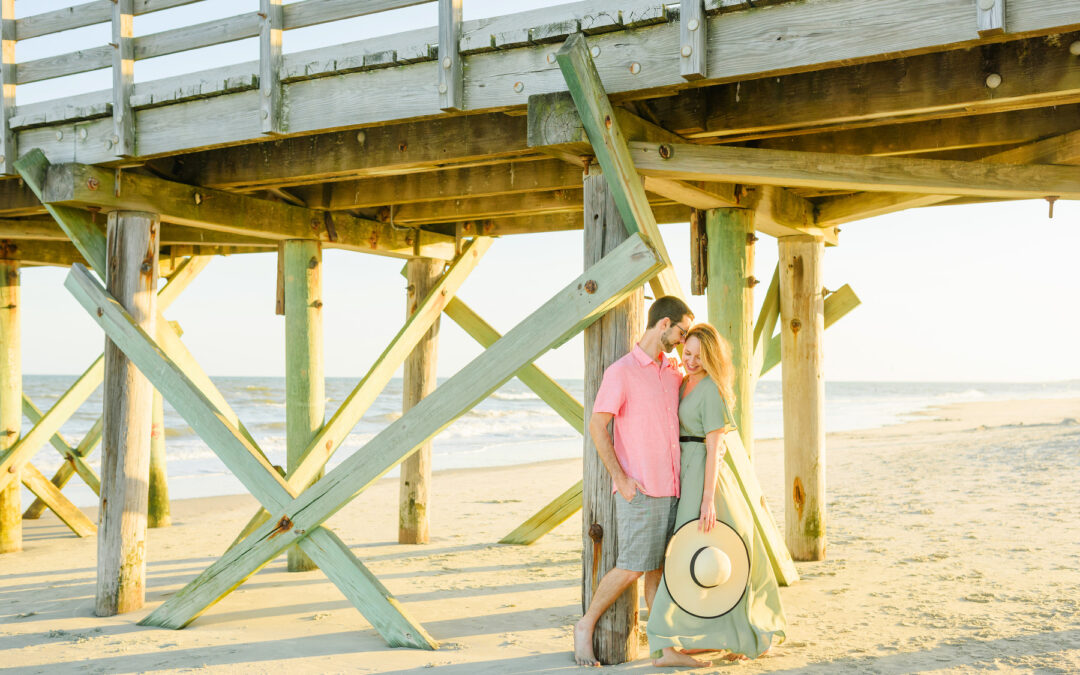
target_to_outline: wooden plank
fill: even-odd
[[[399,478],[398,544],[425,544],[430,542],[429,508],[432,476],[431,442],[427,441],[401,463]],[[435,389],[437,378],[438,339],[440,320],[436,319],[428,330],[419,340],[404,362],[402,386],[402,412],[406,413],[421,400]],[[444,267],[440,262],[420,259],[407,262],[405,269],[407,281],[406,300],[406,318],[410,317],[438,283]]]
[[[285,312],[286,444],[286,470],[294,471],[302,460],[305,451],[325,421],[325,389],[323,348],[322,253],[319,242],[311,240],[288,240],[283,243]],[[288,550],[287,569],[292,572],[309,571],[317,567],[297,546]],[[321,477],[321,473],[315,475],[311,483]],[[307,484],[298,487],[305,490]]]
[[[706,231],[706,211],[694,209],[691,213],[690,222],[690,244],[691,294],[696,296],[705,295],[708,284],[708,239]]]
[[[292,543],[311,534],[318,525],[411,452],[512,377],[515,372],[555,344],[568,338],[596,319],[655,272],[660,264],[658,256],[636,235],[632,239],[566,287],[484,353],[372,439],[362,452],[355,453],[296,499],[280,509],[292,524],[287,537],[274,537],[279,517],[274,517],[162,605],[142,622],[148,625],[182,627]],[[65,282],[92,316],[103,299],[99,284],[76,266]],[[110,323],[105,329],[113,335],[128,322],[113,324],[113,312],[107,311],[99,318]],[[151,348],[146,350],[147,368],[158,359]],[[584,291],[585,282],[591,280],[597,284],[594,293]]]
[[[824,245],[821,240],[801,235],[779,239],[780,293],[783,376],[782,381],[785,461],[785,534],[787,547],[794,560],[820,560],[825,557],[826,535],[825,450],[823,352],[824,313],[821,282]]]
[[[750,193],[741,200],[741,205],[754,211],[755,230],[777,237],[805,234],[822,237],[829,246],[838,244],[838,229],[834,227],[817,227],[816,222],[815,206],[810,200],[798,195],[792,190],[770,185],[753,186],[743,189]]]
[[[16,108],[16,83],[17,71],[15,50],[16,44],[16,27],[14,5],[14,0],[0,0],[0,174],[15,174],[14,163],[18,157],[17,134],[11,126],[11,120]]]
[[[100,527],[95,615],[110,616],[142,608],[145,597],[146,535],[153,388],[134,363],[127,358],[119,345],[106,338],[104,361],[104,411]],[[157,317],[156,294],[158,279],[158,220],[155,214],[141,212],[114,211],[109,213],[107,231],[108,291],[126,311],[137,329],[153,333]]]
[[[16,22],[16,39],[23,40],[91,25],[110,20],[114,3],[110,0],[96,0],[20,18]],[[136,15],[140,15],[193,3],[200,0],[135,0],[134,11]]]
[[[528,519],[499,541],[500,544],[517,545],[530,545],[559,525],[564,522],[582,508],[583,480],[577,483],[543,507]]]
[[[824,198],[817,203],[817,221],[819,225],[831,226],[906,209],[937,204],[951,200],[953,196],[904,193],[891,193],[885,194],[867,193],[847,196]],[[1049,138],[991,155],[977,161],[981,163],[1026,164],[1080,164],[1080,130]]]
[[[420,256],[447,259],[453,256],[453,238],[429,232],[400,231],[390,225],[345,214],[328,214],[298,206],[184,184],[129,172],[117,172],[81,164],[65,164],[50,166],[42,196],[43,202],[52,206],[77,206],[116,209],[148,210],[160,214],[162,219],[183,226],[205,228],[221,232],[279,240],[294,239],[316,239],[332,247],[398,257],[414,257],[418,251]],[[418,248],[415,239],[421,240]]]
[[[164,401],[159,391],[153,391],[149,467],[149,482],[147,516],[147,528],[162,528],[171,526],[171,518],[167,478],[164,415]]]
[[[715,146],[650,144],[634,142],[631,146],[636,167],[642,174],[682,179],[798,186],[815,188],[1003,197],[1019,199],[1040,198],[1051,195],[1072,199],[1080,198],[1080,168],[1061,166],[1010,165],[892,157],[868,157]]]
[[[704,210],[740,206],[738,197],[733,184],[716,183],[696,183],[652,177],[646,177],[643,182],[645,190],[668,198],[679,203],[689,206],[694,209]]]
[[[166,352],[135,324],[130,316],[84,267],[74,266],[65,283],[79,301],[105,329],[110,338],[123,344],[126,354],[142,366],[156,388],[167,393],[174,407],[241,481],[261,502],[275,509],[287,503],[294,494],[254,443],[208,398],[200,386],[186,376],[183,368],[169,359]],[[348,575],[349,583],[338,586],[392,646],[433,648],[437,645],[418,624],[404,614],[393,598],[380,587],[373,587],[367,576],[354,574],[362,565],[344,546],[334,542],[335,536],[323,528],[316,526],[304,531],[298,542],[333,581]],[[274,531],[263,533],[271,539],[279,533],[290,530],[290,521],[286,518]],[[288,545],[300,531],[292,528],[293,536],[279,539]],[[342,566],[345,561],[352,570],[352,574]],[[261,564],[242,578],[257,571]]]
[[[439,0],[438,80],[439,100],[439,108],[445,112],[464,110],[464,86],[463,61],[459,48],[462,30],[462,0]]]
[[[680,74],[684,79],[692,81],[707,77],[707,32],[708,28],[705,15],[704,0],[681,0],[680,7]]]
[[[32,464],[28,463],[21,469],[21,482],[66,525],[79,537],[92,536],[97,530],[95,524],[61,493],[59,489]]]
[[[94,449],[101,440],[103,420],[100,416],[73,451],[76,456],[85,457]],[[53,484],[62,489],[67,482],[76,473],[73,464],[69,461],[61,465],[51,480]],[[38,498],[27,510],[23,515],[23,519],[32,519],[40,517],[47,505]],[[96,494],[100,492],[100,483],[99,481],[92,486]]]
[[[757,319],[754,323],[752,342],[752,358],[750,370],[756,381],[762,373],[762,367],[767,349],[774,335],[776,324],[779,318],[779,267],[777,266],[774,270],[770,283],[762,302]]]
[[[423,4],[433,0],[368,0],[360,4],[352,0],[306,0],[285,5],[284,29],[294,29],[397,9]]]
[[[635,170],[631,156],[585,40],[580,33],[568,39],[557,53],[556,57],[597,158],[612,189],[612,195],[625,225],[631,233],[640,232],[650,241],[665,262],[665,267],[650,284],[657,297],[665,295],[684,296],[681,287],[673,269],[640,180]]]
[[[73,473],[78,473],[91,490],[97,495],[100,491],[100,479],[96,472],[85,460],[67,441],[58,431],[49,440],[50,444],[54,447],[65,460],[64,466],[68,466]],[[35,426],[43,416],[42,411],[23,393],[22,402],[22,414]],[[63,487],[63,483],[57,483],[55,487]],[[24,512],[24,518],[28,517]]]
[[[979,35],[984,38],[1000,34],[1005,32],[1005,0],[976,0],[976,24]]]
[[[861,303],[859,299],[849,285],[846,284],[826,297],[824,303],[824,323],[825,329],[829,327]],[[761,363],[760,377],[781,363],[781,337],[777,335],[768,340]]]
[[[400,225],[413,225],[441,223],[471,220],[492,219],[523,216],[533,216],[554,213],[573,213],[580,217],[582,205],[582,192],[580,188],[539,192],[530,192],[510,198],[500,195],[489,197],[477,197],[446,201],[417,202],[394,207],[392,213],[394,222]],[[580,187],[580,175],[577,183]]]
[[[263,134],[284,134],[286,130],[283,108],[283,95],[281,77],[283,65],[282,46],[282,35],[284,28],[284,13],[281,0],[260,0],[260,54],[259,83],[261,96],[260,103],[260,115]]]
[[[113,136],[106,141],[115,155],[123,157],[136,155],[134,114],[130,99],[134,90],[134,74],[135,44],[133,31],[134,9],[134,0],[115,0],[112,16],[112,104]]]
[[[30,264],[68,266],[76,262],[83,262],[84,258],[75,246],[65,241],[9,240],[5,240],[0,246],[3,250],[3,254],[7,259],[18,260],[26,264]]]
[[[22,538],[20,468],[26,461],[15,463],[8,460],[17,448],[21,429],[22,413],[19,404],[22,396],[20,264],[16,260],[0,260],[0,432],[0,500],[0,554],[21,551],[23,547]]]

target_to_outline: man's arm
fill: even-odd
[[[616,457],[613,442],[608,427],[614,417],[612,413],[595,412],[590,416],[589,426],[590,436],[600,458],[614,482],[617,490],[624,499],[630,501],[640,488],[638,482],[626,475]]]

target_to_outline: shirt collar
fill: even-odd
[[[636,343],[631,353],[640,366],[656,365],[658,366],[665,365],[665,359],[663,354],[660,355],[660,362],[658,362],[653,359],[641,348],[639,344]]]

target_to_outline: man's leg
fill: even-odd
[[[608,571],[600,580],[588,609],[582,618],[574,627],[574,656],[577,665],[600,666],[593,652],[593,634],[595,626],[601,616],[631,584],[636,582],[643,573],[615,567]]]
[[[661,579],[663,568],[649,571],[644,573],[644,592],[646,604],[651,614],[651,609],[653,605],[653,601]]]

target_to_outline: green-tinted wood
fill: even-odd
[[[171,520],[166,464],[166,453],[164,415],[164,401],[159,391],[155,390],[153,396],[150,453],[149,495],[148,500],[147,523],[148,528],[159,528],[171,526]]]
[[[18,261],[0,260],[0,459],[0,505],[0,553],[8,553],[22,550],[22,540],[20,468],[31,455],[24,452],[21,461],[14,461],[22,423],[21,399],[22,395],[20,305],[20,266]],[[51,432],[41,438],[42,443],[52,436]]]
[[[662,239],[640,178],[635,168],[626,140],[614,111],[608,99],[582,33],[574,33],[555,54],[594,152],[609,185],[617,207],[627,228],[631,233],[640,232],[657,250],[666,265],[650,283],[657,297],[664,295],[684,296]]]
[[[829,295],[824,302],[824,323],[825,329],[829,327],[860,304],[861,302],[849,285],[846,284],[839,289]],[[761,367],[760,376],[765,374],[781,362],[781,337],[777,335],[768,340],[768,344]]]
[[[79,457],[86,457],[100,442],[102,434],[103,419],[99,416],[78,446],[74,450],[74,454]],[[59,468],[50,481],[59,488],[63,488],[76,472],[71,461],[65,461]],[[24,514],[24,518],[38,518],[47,507],[40,499],[36,499]],[[95,491],[96,494],[100,492],[100,481]]]
[[[753,353],[753,287],[751,283],[754,267],[754,213],[745,209],[725,208],[706,211],[706,231],[708,239],[708,320],[731,345],[735,375],[734,390],[736,401],[733,412],[740,436],[749,456],[753,457],[753,394],[756,381],[750,370]]]
[[[287,470],[294,470],[303,458],[305,450],[324,423],[325,407],[325,384],[323,370],[322,254],[319,242],[314,240],[289,240],[284,242],[280,254],[283,258],[285,310],[286,448]],[[315,565],[297,546],[288,550],[287,568],[291,573],[316,569]],[[321,472],[313,478],[321,478]]]
[[[408,454],[489,395],[516,372],[556,344],[579,332],[653,275],[662,264],[657,254],[639,237],[635,236],[569,285],[501,339],[382,432],[292,502],[277,510],[271,519],[146,618],[144,624],[171,627],[184,626],[295,541],[311,534],[320,524],[401,461]],[[172,373],[144,336],[139,336],[103,294],[98,284],[78,266],[73,268],[65,283],[93,318],[99,305],[111,305],[97,319],[113,339],[124,339],[133,358],[145,363],[145,369],[164,391],[177,391],[176,403],[184,403],[182,378],[165,386]],[[188,421],[193,427],[224,427],[220,420],[193,413]],[[195,428],[205,440],[218,430]],[[225,461],[234,454],[211,444]],[[585,291],[587,280],[596,283],[595,293]],[[280,532],[281,522],[289,525],[288,532]],[[237,442],[233,435],[223,441]],[[131,336],[120,338],[121,330]]]
[[[40,500],[66,525],[79,537],[91,536],[97,532],[96,525],[77,507],[66,498],[54,484],[31,463],[28,463],[21,468],[21,482]]]
[[[183,371],[131,318],[82,265],[72,269],[65,284],[84,307],[105,329],[110,339],[118,344],[154,385],[168,397],[173,406],[251,492],[265,505],[278,511],[294,496],[283,478],[254,445]],[[393,599],[382,594],[379,589],[357,590],[366,588],[363,579],[353,578],[351,585],[341,588],[348,598],[373,623],[391,646],[433,648],[435,644],[417,623],[401,612]],[[294,534],[303,529],[308,536],[299,542],[306,552],[332,579],[337,572],[328,571],[330,567],[341,567],[337,561],[347,550],[319,544],[326,535],[321,534],[309,544],[317,526],[312,526],[308,532],[306,528],[292,529]],[[146,619],[154,625],[183,626],[221,596],[217,596],[180,624],[158,624]],[[229,591],[264,565],[264,560],[229,586]],[[322,548],[333,549],[334,556],[325,555]],[[359,561],[351,560],[350,567],[361,566]],[[284,537],[286,548],[293,538]]]
[[[62,426],[100,386],[104,375],[104,356],[100,356],[55,403],[32,429],[0,457],[0,489],[6,487],[13,479],[17,479],[18,469],[28,461]],[[20,404],[18,408],[19,419],[23,418]],[[14,403],[21,404],[21,397],[17,397]]]
[[[71,466],[73,471],[78,473],[87,485],[97,494],[100,490],[100,479],[96,471],[75,450],[58,431],[50,439],[50,443],[66,461],[65,465]],[[38,423],[44,414],[24,393],[22,407],[24,416],[34,425]],[[61,484],[53,483],[58,487],[62,487]],[[24,518],[28,517],[24,513]]]
[[[500,544],[525,545],[530,545],[546,534],[580,510],[582,505],[583,481],[578,482],[540,510],[499,541]]]
[[[753,359],[751,365],[751,373],[755,379],[759,378],[767,347],[775,331],[775,327],[779,317],[779,265],[774,270],[770,283],[754,326],[752,345],[753,349]]]

